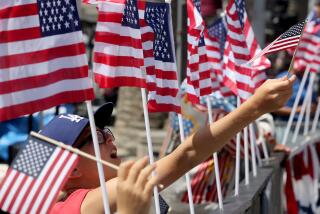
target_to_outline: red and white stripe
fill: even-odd
[[[225,97],[232,96],[233,94],[231,90],[223,84],[223,58],[221,54],[220,47],[218,39],[209,35],[207,31],[205,31],[205,35],[204,33],[208,61],[211,67],[212,92],[213,91],[220,91],[223,96]]]
[[[11,213],[47,213],[56,201],[56,198],[60,190],[71,172],[77,163],[78,159],[77,155],[57,147],[37,178],[34,178],[11,168],[9,168],[5,177],[0,186],[0,208],[4,211]]]
[[[166,62],[160,61],[155,59],[153,47],[154,39],[155,35],[152,28],[147,24],[144,18],[145,6],[145,1],[138,1],[139,14],[141,34],[142,41],[142,45],[144,57],[144,67],[146,74],[146,78],[147,88],[149,92],[148,97],[148,108],[150,112],[175,112],[180,113],[181,111],[180,101],[177,96],[179,90],[177,78],[177,67],[175,62]],[[169,21],[171,37],[171,42],[173,49],[174,47],[172,23],[171,19]],[[169,17],[171,18],[171,10]],[[174,49],[173,52],[174,55]]]
[[[224,56],[224,80],[226,85],[237,95],[243,100],[245,100],[249,98],[257,87],[266,79],[266,76],[261,70],[265,69],[270,66],[270,62],[264,57],[262,58],[254,64],[249,68],[242,65],[252,58],[260,49],[254,37],[254,34],[247,16],[246,12],[244,12],[244,27],[242,28],[240,23],[239,18],[234,0],[231,0],[228,5],[226,9],[227,33],[227,38]]]
[[[88,77],[88,69],[86,53],[81,31],[46,37],[41,37],[40,25],[38,11],[37,0],[11,0],[13,1],[0,1],[0,110],[0,121],[7,120],[46,109],[63,103],[72,102],[80,102],[94,98],[91,81]]]
[[[103,88],[110,88],[123,86],[134,87],[139,87],[146,88],[145,74],[140,70],[144,63],[141,39],[141,33],[139,29],[134,29],[130,27],[122,26],[121,24],[126,0],[116,2],[109,2],[107,1],[98,5],[99,13],[95,36],[94,59],[94,68],[95,80],[98,85]]]
[[[310,71],[313,72],[320,72],[319,66],[320,64],[320,59],[319,61],[320,53],[320,38],[317,31],[319,26],[316,25],[312,22],[306,24],[305,30],[302,36],[298,47],[297,48],[296,54],[294,60],[294,67],[299,70],[304,70],[309,63],[311,66]]]
[[[199,46],[199,42],[200,38],[203,33],[205,28],[205,24],[198,9],[194,5],[193,0],[187,0],[188,24],[188,32],[187,36],[188,48],[187,74],[187,86],[186,90],[188,99],[193,103],[199,103],[199,97],[210,94],[212,92],[211,73],[211,68],[208,60],[206,46]]]

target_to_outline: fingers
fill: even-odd
[[[129,173],[130,168],[131,168],[134,163],[134,161],[128,161],[126,162],[121,164],[118,171],[118,179],[119,181],[123,181],[126,180],[127,177]]]
[[[157,177],[156,176],[152,176],[147,182],[145,185],[144,189],[144,193],[147,195],[151,195],[154,187],[158,184],[157,179]]]
[[[135,183],[139,175],[141,170],[146,167],[146,166],[148,163],[148,157],[145,157],[137,161],[136,162],[132,167],[130,171],[128,176],[128,180],[133,183]]]
[[[289,82],[294,83],[297,78],[296,75],[292,75],[289,79]]]
[[[276,92],[288,90],[291,90],[295,80],[296,80],[296,76],[294,75],[288,79],[287,76],[277,79],[269,80],[271,81],[266,82],[267,86],[268,87],[270,92]]]
[[[151,173],[155,170],[156,166],[156,164],[152,164],[146,167],[141,171],[139,175],[136,183],[139,186],[143,186],[141,187],[145,186],[146,182],[151,178]]]

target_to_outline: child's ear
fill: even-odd
[[[76,179],[82,176],[82,174],[80,170],[76,167],[75,169],[74,167],[74,169],[71,174],[70,173],[69,179]]]

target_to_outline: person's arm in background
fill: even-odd
[[[274,111],[284,105],[290,97],[292,93],[292,85],[296,78],[294,75],[289,80],[285,77],[280,79],[268,80],[257,90],[255,94],[238,108],[221,119],[213,123],[206,127],[199,130],[194,134],[188,138],[174,151],[169,155],[161,159],[157,163],[157,174],[160,181],[158,181],[166,186],[169,185],[188,171],[220,149],[233,137],[246,126],[263,114]]]

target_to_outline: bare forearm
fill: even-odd
[[[260,112],[248,101],[232,112],[227,115],[223,118],[215,122],[200,130],[193,135],[186,139],[186,141],[179,146],[175,151],[166,157],[160,160],[158,165],[159,175],[162,184],[166,186],[168,185],[194,167],[206,159],[215,152],[222,148],[229,140],[250,123],[259,117],[262,113]],[[175,174],[168,174],[168,168],[175,169]]]
[[[289,80],[285,77],[281,79],[273,80],[269,80],[264,83],[249,100],[223,118],[207,127],[197,131],[195,134],[186,139],[174,152],[158,161],[157,166],[157,173],[161,183],[166,186],[170,184],[180,177],[189,170],[207,158],[213,153],[217,151],[222,147],[233,137],[240,131],[264,113],[275,111],[284,105],[288,100],[292,93],[292,85],[296,77],[293,75]]]
[[[185,145],[185,149],[190,151],[187,152],[190,157],[191,163],[194,166],[210,156],[213,153],[221,149],[232,138],[240,131],[249,124],[260,116],[261,116],[262,112],[257,110],[257,109],[249,99],[248,102],[246,102],[237,109],[230,113],[228,115],[214,123],[210,124],[207,128],[200,130],[196,134],[192,136],[186,141]]]

